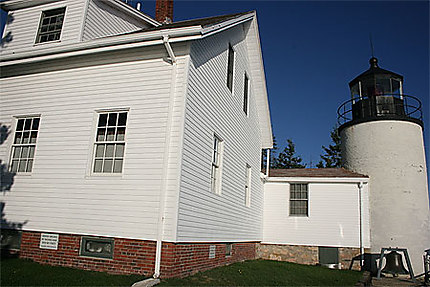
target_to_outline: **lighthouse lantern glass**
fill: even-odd
[[[351,87],[351,98],[354,99],[360,98],[361,99],[360,91],[359,86],[359,82],[357,83]]]

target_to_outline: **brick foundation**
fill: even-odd
[[[301,264],[314,265],[319,263],[318,255],[318,246],[287,245],[277,244],[260,244],[258,248],[257,253],[258,257],[264,259],[291,262]],[[338,249],[339,255],[339,263],[341,263],[341,269],[348,269],[351,263],[352,258],[360,254],[360,249],[358,248],[343,247]],[[353,265],[353,270],[360,270],[359,262],[358,262]]]
[[[80,244],[82,235],[60,234],[59,241],[58,250],[39,249],[41,233],[37,232],[22,231],[20,257],[29,259],[43,264],[56,265],[96,271],[108,272],[114,274],[140,274],[144,276],[152,276],[154,270],[156,243],[155,241],[150,241],[116,238],[114,240],[114,244],[113,259],[103,259],[80,256]],[[232,244],[232,251],[230,256],[226,256],[226,244],[217,244],[203,243],[199,244],[191,243],[170,243],[164,242],[162,249],[161,273],[160,277],[166,278],[173,277],[183,277],[201,271],[243,260],[255,259],[257,243],[253,242],[241,243],[236,243]],[[214,245],[216,249],[215,258],[209,258],[209,250],[211,245]]]

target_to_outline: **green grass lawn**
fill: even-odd
[[[284,262],[261,260],[254,260],[234,264],[199,273],[193,276],[181,279],[163,279],[160,286],[352,286],[361,278],[361,273],[356,271],[338,270],[331,270],[323,267],[302,265]],[[98,272],[94,272],[62,267],[43,265],[26,260],[14,258],[1,258],[1,286],[130,286],[135,282],[143,280],[143,276],[135,275],[126,276],[122,275],[114,275]]]
[[[14,258],[1,258],[1,270],[0,285],[2,286],[131,286],[133,283],[144,279],[144,277],[139,275],[112,275],[107,273],[87,271],[69,268],[55,266],[43,265],[27,260]]]
[[[303,265],[285,262],[262,260],[254,260],[234,264],[227,266],[221,267],[204,272],[182,279],[167,279],[162,281],[160,286],[236,286],[353,286],[358,282],[363,273],[357,271],[341,270],[332,270],[324,267]]]

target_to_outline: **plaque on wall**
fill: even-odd
[[[59,238],[59,234],[43,233],[41,235],[40,244],[39,248],[44,249],[57,250],[58,248]]]
[[[216,245],[210,245],[209,248],[209,259],[211,259],[215,258],[216,252]]]

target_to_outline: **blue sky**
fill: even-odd
[[[287,137],[293,139],[298,153],[306,163],[316,164],[322,151],[321,146],[330,144],[329,132],[337,121],[337,108],[350,97],[348,83],[359,74],[368,69],[371,52],[368,35],[372,34],[375,55],[379,60],[380,67],[404,75],[404,93],[418,98],[422,101],[425,127],[424,131],[426,146],[427,160],[429,164],[429,1],[312,1],[176,1],[174,8],[174,21],[180,20],[252,10],[256,10],[259,24],[273,128],[279,146],[284,148]]]
[[[330,144],[329,132],[337,121],[336,109],[349,98],[348,82],[369,67],[368,61],[371,56],[369,34],[372,34],[375,54],[381,67],[400,74],[404,76],[404,93],[421,99],[423,106],[427,163],[429,162],[429,1],[233,1],[192,1],[176,0],[174,5],[174,21],[255,10],[257,11],[273,128],[279,147],[283,149],[287,138],[291,138],[296,145],[297,153],[308,163],[316,164],[322,151],[321,146]],[[155,1],[143,1],[143,11],[154,17]]]

